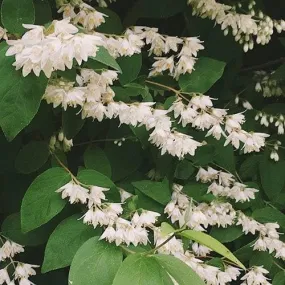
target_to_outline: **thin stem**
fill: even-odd
[[[56,160],[59,164],[65,171],[69,173],[73,181],[79,185],[81,185],[88,188],[91,186],[81,183],[73,174],[64,164],[55,153],[52,153],[52,154],[55,158]]]
[[[125,246],[121,245],[119,246],[123,249],[122,250],[129,254],[135,254],[136,252],[131,250]]]
[[[281,63],[284,63],[285,61],[285,57],[281,57],[281,58],[274,60],[270,61],[266,63],[261,64],[246,68],[241,69],[241,72],[247,72],[256,70],[260,70],[271,66],[274,65]]]
[[[231,173],[230,171],[223,167],[213,162],[212,164],[218,167],[226,172],[235,176],[236,176],[237,179],[242,183],[243,183],[237,172],[234,173],[236,174]]]
[[[284,271],[285,271],[285,269],[275,261],[272,262],[280,269]]]
[[[106,142],[121,141],[123,139],[132,139],[136,138],[131,136],[129,137],[118,138],[110,139],[105,139],[91,140],[86,142],[82,142],[77,144],[72,145],[75,146],[73,147],[78,146],[84,145],[100,142]]]
[[[147,252],[146,253],[146,254],[150,254],[154,253],[160,248],[166,244],[172,239],[175,237],[175,233],[173,233],[170,237],[163,242],[153,249]]]

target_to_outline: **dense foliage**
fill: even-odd
[[[285,155],[284,148],[285,40],[281,35],[285,29],[285,4],[281,1],[273,1],[157,0],[91,0],[1,0],[0,55],[0,177],[0,284],[15,285],[45,284],[64,285],[166,285],[241,284],[246,285],[285,284]]]

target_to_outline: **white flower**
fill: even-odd
[[[192,249],[194,253],[198,256],[207,256],[211,251],[212,250],[207,247],[202,245],[199,245],[199,244],[195,242],[195,243],[192,244]]]
[[[2,261],[6,259],[11,257],[11,258],[15,256],[15,255],[19,253],[24,252],[24,247],[12,241],[9,241],[7,240],[0,249],[0,261]]]
[[[264,275],[269,273],[267,270],[262,267],[258,266],[254,267],[246,274],[240,279],[243,280],[247,283],[244,284],[251,285],[270,285],[270,284],[267,280],[269,279],[264,276]]]
[[[21,278],[27,279],[30,277],[28,276],[36,275],[36,271],[33,269],[39,267],[38,265],[34,265],[23,263],[18,263],[15,270],[15,279],[23,279]]]
[[[0,283],[1,285],[5,283],[9,284],[10,282],[10,278],[6,268],[2,269],[0,271]]]
[[[156,223],[157,218],[161,215],[159,213],[151,211],[143,210],[141,214],[140,215],[136,212],[133,217],[132,219],[132,223],[137,226],[149,227]]]
[[[100,206],[102,202],[101,200],[106,200],[105,194],[104,193],[105,191],[109,191],[109,188],[105,188],[97,186],[92,186],[90,189],[90,191],[88,199],[88,207],[91,208],[92,206],[96,206],[96,205]]]
[[[205,95],[195,95],[197,96],[193,96],[190,101],[193,105],[200,109],[205,110],[208,108],[212,107],[213,105],[212,101],[210,97]]]
[[[62,199],[69,197],[69,200],[71,204],[79,202],[83,204],[87,203],[87,198],[88,200],[89,196],[88,190],[77,184],[73,181],[71,181],[69,182],[57,190],[56,192],[61,193],[62,193]]]

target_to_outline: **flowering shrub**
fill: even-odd
[[[277,1],[278,10],[266,6],[266,1],[164,0],[91,0],[2,0],[0,38],[0,127],[1,161],[0,216],[1,220],[0,243],[0,284],[15,285],[45,284],[66,285],[197,285],[210,284],[277,285],[285,283],[285,214],[285,200],[284,103],[284,41],[285,22],[282,18],[282,3]]]

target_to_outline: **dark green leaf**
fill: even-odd
[[[50,236],[47,244],[45,250],[45,254],[43,263],[42,268],[43,273],[53,270],[65,267],[70,265],[74,256],[77,251],[87,240],[96,235],[100,235],[100,230],[94,230],[94,228],[86,225],[80,220],[79,220],[81,216],[76,214],[62,221],[53,232]]]
[[[15,163],[15,167],[18,172],[26,174],[31,173],[37,170],[45,164],[49,156],[49,150],[48,146],[46,142],[38,141],[31,141],[21,149],[16,158]]]
[[[285,271],[281,271],[277,274],[276,274],[273,280],[272,285],[285,285]]]
[[[185,159],[184,159],[177,164],[174,176],[178,179],[186,180],[194,173],[195,169],[192,165],[192,163]]]
[[[273,264],[273,257],[267,252],[254,252],[250,260],[249,265],[250,267],[255,266],[262,266],[270,272],[270,270]]]
[[[108,16],[109,17],[105,17],[105,23],[102,24],[98,27],[96,29],[97,32],[104,33],[116,34],[120,35],[123,31],[123,27],[120,19],[118,15],[114,12],[113,11],[106,8],[96,7],[96,10]]]
[[[117,59],[117,61],[122,70],[122,72],[119,76],[119,80],[122,85],[125,85],[131,82],[136,79],[140,71],[142,64],[142,55],[140,54],[136,54],[130,57],[121,57]]]
[[[1,8],[1,19],[4,26],[10,33],[22,33],[26,30],[25,29],[22,25],[23,24],[33,24],[35,20],[35,10],[33,2],[33,0],[3,0]]]
[[[93,169],[107,176],[107,177],[111,177],[111,168],[110,163],[104,151],[97,147],[91,146],[89,147],[88,147],[84,153],[84,163],[86,168]]]
[[[22,77],[21,71],[16,71],[12,65],[14,58],[5,56],[7,45],[4,43],[0,43],[0,76],[2,84],[0,86],[0,124],[6,137],[11,140],[25,127],[29,124],[39,109],[40,103],[46,87],[48,80],[44,75],[37,77],[31,74],[26,77]]]
[[[123,257],[120,248],[112,244],[103,241],[99,241],[97,236],[90,239],[81,246],[77,252],[72,262],[69,274],[69,282],[73,285],[92,285],[96,284],[105,285],[111,285],[116,274],[122,262]]]
[[[186,74],[181,76],[179,80],[179,85],[183,91],[188,92],[195,92],[206,93],[222,75],[226,64],[225,62],[220,61],[210,58],[204,57],[200,57],[195,66],[195,70],[190,74]]]
[[[38,25],[43,25],[47,23],[52,22],[52,13],[50,5],[48,0],[36,0],[34,1],[35,11],[35,24]]]
[[[265,155],[264,155],[261,160],[259,164],[259,169],[261,180],[262,186],[267,196],[271,199],[273,199],[281,192],[285,185],[285,177],[284,173],[285,165],[285,161],[281,161],[275,162],[271,160]]]
[[[69,108],[65,111],[63,111],[62,116],[62,125],[64,134],[67,139],[71,139],[75,137],[81,129],[83,126],[85,121],[82,119],[80,114],[77,113],[80,111],[80,110],[72,108]]]
[[[67,183],[71,180],[70,174],[66,172],[63,168],[51,168],[46,171],[37,177],[30,186],[27,191],[23,199],[21,209],[21,219],[22,229],[24,232],[28,232],[37,228],[46,223],[59,213],[65,207],[66,201],[61,198],[61,193],[54,192]]]
[[[252,215],[254,219],[255,219],[260,222],[265,223],[275,223],[277,222],[285,231],[285,216],[283,213],[276,209],[270,207],[266,207],[264,208],[255,210]]]
[[[171,199],[171,193],[169,187],[168,181],[159,182],[155,182],[148,180],[144,180],[142,181],[134,182],[132,183],[134,187],[135,187],[140,191],[149,197],[163,205],[166,205]]]
[[[237,239],[241,236],[243,235],[243,233],[241,227],[235,226],[230,226],[226,228],[217,228],[215,227],[211,229],[210,235],[219,241],[223,243],[226,243],[231,242]]]
[[[103,64],[110,67],[114,68],[116,70],[121,73],[122,71],[120,67],[116,61],[109,53],[104,47],[99,47],[99,49],[97,52],[96,56],[89,59],[89,61],[91,61],[92,63],[93,60]]]
[[[252,178],[253,177],[257,174],[258,170],[259,161],[261,157],[258,155],[251,155],[253,156],[249,156],[241,165],[239,172],[242,179]]]

